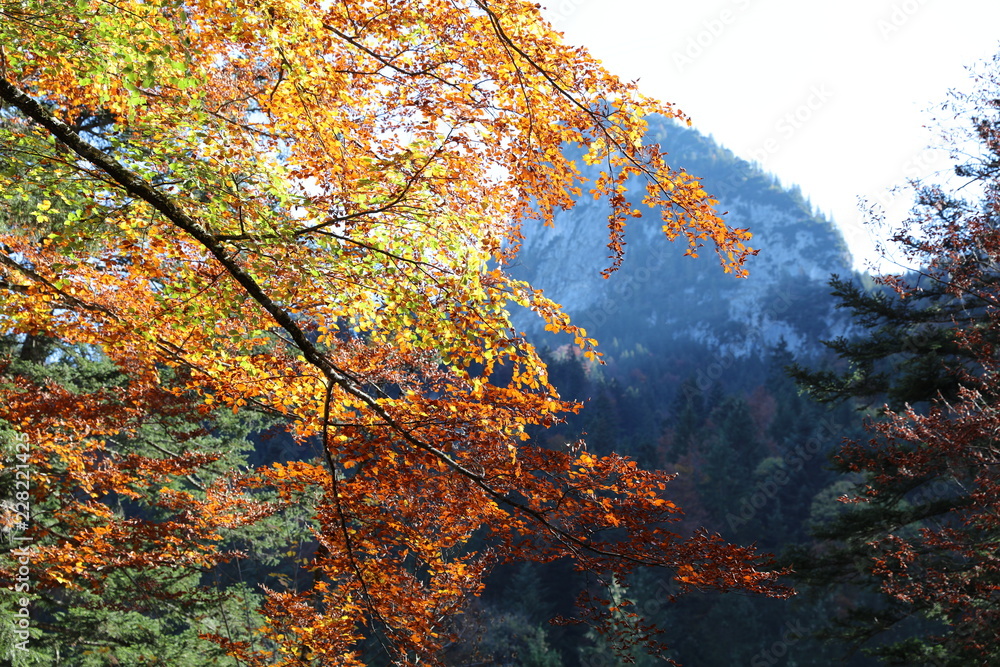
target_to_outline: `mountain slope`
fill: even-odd
[[[645,141],[661,143],[675,163],[702,179],[703,187],[720,201],[719,206],[732,226],[749,228],[755,236],[751,244],[761,252],[747,262],[751,277],[742,280],[723,273],[709,248],[698,258],[683,257],[683,247],[664,240],[657,213],[650,211],[628,225],[626,255],[622,268],[605,281],[599,272],[610,264],[605,247],[607,208],[585,196],[572,210],[558,212],[553,229],[526,222],[523,245],[513,271],[563,305],[574,321],[604,343],[626,339],[656,346],[685,341],[699,343],[714,351],[744,357],[771,347],[784,337],[793,353],[808,353],[818,350],[817,336],[830,337],[844,326],[833,311],[826,284],[830,273],[851,274],[851,260],[842,236],[831,222],[813,212],[797,190],[783,189],[776,180],[695,131],[659,117],[651,118]],[[520,316],[515,323],[538,341],[555,343],[541,334],[539,322]]]

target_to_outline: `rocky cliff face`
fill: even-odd
[[[851,261],[842,237],[831,222],[813,212],[797,191],[780,188],[777,181],[697,132],[661,118],[653,118],[646,139],[661,144],[674,163],[702,179],[703,187],[720,201],[719,207],[733,227],[747,227],[755,234],[751,245],[761,251],[747,262],[751,277],[742,280],[723,273],[712,250],[707,246],[699,259],[683,257],[684,247],[664,239],[657,214],[651,211],[628,225],[626,255],[622,268],[605,281],[599,271],[609,265],[606,234],[607,208],[587,197],[571,210],[558,213],[553,229],[534,224],[524,228],[525,241],[513,271],[563,305],[576,322],[601,341],[636,340],[669,347],[672,342],[696,342],[716,351],[740,357],[757,354],[784,339],[794,353],[807,353],[819,349],[818,340],[841,333],[846,325],[843,317],[834,311],[826,284],[830,274],[850,275]],[[541,335],[540,323],[526,315],[516,315],[515,325],[540,341],[553,345]]]

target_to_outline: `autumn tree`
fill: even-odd
[[[170,546],[177,536],[184,536],[186,553],[196,554],[200,531],[198,513],[222,509],[209,503],[223,485],[232,484],[237,470],[245,470],[253,444],[249,435],[262,430],[267,419],[246,409],[235,414],[222,408],[201,415],[194,399],[170,394],[171,377],[161,377],[163,392],[138,396],[128,394],[127,376],[96,352],[30,336],[3,337],[5,389],[30,396],[31,405],[18,404],[10,411],[39,421],[58,420],[61,413],[78,409],[104,412],[118,421],[118,432],[99,449],[102,465],[94,465],[95,450],[77,452],[77,463],[91,464],[89,493],[81,487],[81,475],[68,458],[44,465],[45,479],[33,474],[27,450],[19,450],[9,421],[0,436],[6,459],[22,466],[7,466],[0,475],[0,498],[15,500],[29,482],[39,491],[28,504],[6,503],[3,519],[19,521],[30,510],[31,522],[64,536],[75,548],[64,553],[74,578],[66,581],[66,568],[45,586],[44,571],[15,579],[15,590],[3,589],[0,605],[4,619],[16,618],[17,602],[36,583],[39,587],[31,604],[32,648],[13,664],[73,664],[85,667],[112,664],[212,665],[233,663],[219,646],[200,636],[211,630],[243,637],[263,622],[254,611],[262,595],[252,584],[268,580],[255,575],[255,567],[275,571],[302,532],[295,523],[309,520],[308,509],[268,507],[258,495],[256,506],[269,512],[254,516],[252,507],[232,508],[252,520],[215,522],[219,535],[210,539],[221,553],[240,556],[235,567],[187,557]],[[15,537],[24,531],[9,523],[3,527],[4,554],[26,545]],[[5,656],[20,639],[5,622],[0,645]],[[105,492],[111,486],[100,477],[115,474],[115,492]],[[182,513],[177,506],[178,493],[190,496]],[[127,544],[127,550],[111,552],[109,543]],[[128,409],[124,402],[141,400],[141,409]],[[112,559],[108,568],[102,558]]]
[[[399,3],[304,0],[229,1],[22,0],[0,4],[0,208],[0,323],[10,336],[52,340],[101,357],[123,377],[115,387],[86,391],[9,372],[0,399],[0,416],[30,445],[31,499],[56,499],[58,512],[30,518],[32,593],[86,589],[96,594],[128,568],[210,570],[240,555],[220,548],[227,531],[248,529],[292,505],[310,508],[309,536],[315,543],[308,584],[266,588],[259,629],[239,637],[202,633],[247,665],[362,664],[361,643],[375,641],[398,665],[434,660],[447,641],[446,618],[480,590],[484,573],[501,559],[551,560],[568,557],[610,585],[639,565],[665,568],[684,587],[783,594],[752,548],[732,546],[704,530],[684,538],[669,529],[680,510],[666,498],[670,476],[642,470],[620,455],[596,457],[580,445],[551,450],[526,445],[526,428],[549,425],[576,407],[559,399],[534,349],[509,325],[509,308],[529,308],[592,355],[594,342],[542,294],[508,276],[504,264],[517,250],[518,221],[570,207],[583,190],[610,203],[607,276],[622,262],[625,224],[640,214],[623,185],[631,177],[646,179],[643,203],[661,211],[663,232],[693,253],[708,243],[727,270],[742,275],[748,232],[727,227],[698,181],[642,140],[646,114],[684,117],[610,75],[583,50],[566,46],[530,3],[517,0]],[[280,418],[299,442],[319,442],[320,458],[229,470],[197,488],[200,471],[217,464],[219,454],[189,446],[184,425],[167,432],[158,452],[126,450],[164,410],[195,421],[221,408]],[[622,610],[596,607],[588,617],[618,629],[639,629]],[[576,144],[602,173],[589,183],[562,150]],[[116,510],[117,497],[157,508],[141,515]]]
[[[869,293],[841,280],[832,283],[845,306],[854,310],[866,332],[858,340],[835,340],[831,346],[850,366],[846,373],[811,373],[798,368],[799,378],[818,396],[831,400],[848,398],[889,401],[869,425],[870,441],[845,443],[836,457],[837,467],[857,480],[843,513],[818,528],[816,547],[792,558],[804,581],[820,585],[846,584],[875,594],[841,620],[841,635],[861,644],[877,638],[883,645],[867,644],[872,652],[892,664],[970,665],[995,663],[998,657],[1000,562],[997,558],[1000,497],[998,430],[1000,421],[1000,372],[996,353],[1000,335],[1000,109],[1000,55],[978,73],[976,93],[957,96],[951,108],[971,124],[971,133],[953,138],[958,184],[954,189],[918,183],[912,218],[893,238],[915,270],[878,279],[885,290]]]

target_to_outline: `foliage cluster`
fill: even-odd
[[[508,308],[529,308],[592,356],[594,342],[553,303],[504,269],[519,240],[518,221],[570,206],[584,190],[609,202],[607,274],[622,262],[624,226],[642,203],[659,211],[665,237],[685,240],[690,255],[707,242],[727,269],[740,275],[749,233],[726,227],[697,178],[669,166],[658,146],[641,143],[647,114],[683,117],[610,75],[587,52],[564,45],[531,4],[522,0],[479,0],[378,3],[343,1],[18,0],[0,5],[0,329],[10,338],[0,389],[1,418],[30,444],[28,502],[13,511],[31,543],[31,604],[49,601],[73,631],[74,608],[102,608],[84,650],[136,660],[133,632],[152,618],[247,665],[366,664],[368,646],[401,665],[439,661],[452,636],[447,624],[498,561],[569,559],[611,587],[640,565],[664,568],[682,587],[785,594],[754,549],[731,545],[705,530],[685,537],[671,529],[681,511],[668,497],[670,474],[644,470],[620,454],[595,455],[579,445],[550,450],[528,443],[528,428],[550,426],[576,407],[558,397],[534,348],[510,326]],[[250,545],[280,520],[291,544],[309,541],[304,578],[267,583],[258,591],[208,585],[212,577],[238,566]],[[247,465],[245,442],[256,420],[276,421],[319,455]],[[618,610],[597,604],[586,618],[615,633],[634,629]],[[589,184],[562,150],[567,142],[585,148],[583,160],[603,168]],[[631,176],[647,183],[638,200],[623,193]],[[220,414],[254,416],[229,432]],[[44,375],[16,364],[18,356],[48,369]],[[88,380],[88,364],[99,364],[104,382]],[[19,567],[9,556],[0,566],[6,579]],[[133,604],[117,609],[114,596],[126,591]],[[5,483],[18,472],[5,461]],[[251,610],[227,623],[237,607]]]

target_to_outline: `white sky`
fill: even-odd
[[[909,192],[889,193],[889,187],[951,169],[945,155],[928,149],[937,136],[928,126],[950,89],[971,89],[967,67],[1000,51],[1000,0],[541,0],[546,14],[571,44],[584,45],[621,79],[638,79],[643,92],[675,104],[693,118],[694,126],[744,158],[756,160],[788,185],[798,184],[813,204],[841,226],[859,268],[873,256],[873,231],[863,226],[858,196],[885,204],[889,222],[904,218],[911,200]]]

